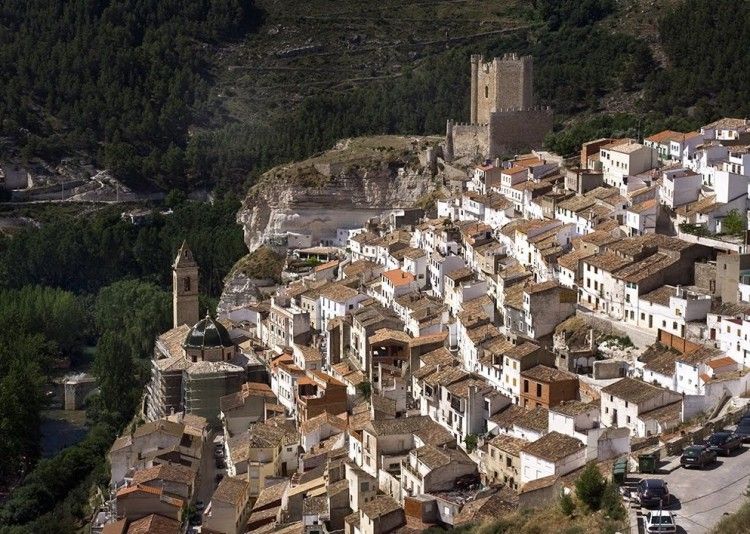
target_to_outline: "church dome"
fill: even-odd
[[[185,340],[184,346],[188,348],[200,348],[231,347],[234,345],[227,330],[221,323],[206,315],[206,317],[193,326],[189,332]]]

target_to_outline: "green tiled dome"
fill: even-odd
[[[199,348],[222,347],[231,347],[233,345],[228,332],[222,324],[207,315],[207,316],[196,324],[189,332],[185,340],[185,347]]]

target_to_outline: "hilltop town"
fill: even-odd
[[[707,532],[742,504],[750,462],[742,444],[750,374],[750,252],[747,228],[750,179],[750,121],[726,117],[692,132],[664,131],[645,138],[595,138],[581,145],[579,157],[565,158],[540,148],[552,125],[551,110],[533,105],[533,58],[510,54],[490,60],[471,57],[471,114],[463,123],[447,117],[446,137],[426,142],[418,162],[392,158],[393,183],[429,194],[432,202],[407,206],[395,199],[367,211],[368,196],[340,211],[329,203],[301,224],[289,213],[270,231],[253,232],[247,243],[272,249],[285,258],[278,279],[221,303],[217,317],[199,314],[199,258],[185,241],[173,263],[173,327],[157,337],[140,418],[115,441],[109,452],[110,492],[91,526],[92,532],[304,533],[387,534],[479,524],[523,510],[548,507],[574,491],[577,478],[592,465],[617,485],[627,511],[621,523],[635,528],[652,520],[647,491],[639,489],[639,479],[665,481],[670,489],[656,507],[688,532]],[[345,168],[316,160],[314,181],[293,186],[318,191],[344,181]],[[704,471],[687,471],[683,449],[710,440],[703,452],[728,453]],[[713,432],[729,428],[736,447],[714,442]]]

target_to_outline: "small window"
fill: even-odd
[[[485,98],[488,98],[489,96],[488,90],[488,86],[485,86]]]
[[[190,292],[191,290],[191,278],[189,277],[185,277],[183,283],[183,288],[184,292]]]

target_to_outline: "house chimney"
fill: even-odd
[[[495,167],[501,167],[501,161],[500,157],[496,157],[495,160]]]
[[[678,297],[680,296],[680,287],[678,284],[675,288],[675,296]]]

